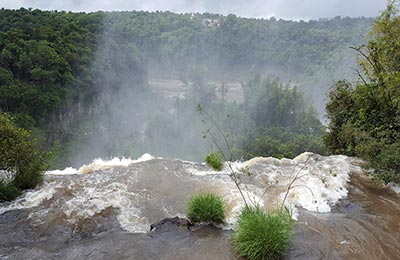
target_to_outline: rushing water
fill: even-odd
[[[46,173],[45,182],[39,189],[29,192],[15,203],[0,206],[0,259],[237,259],[229,239],[231,231],[235,226],[235,219],[243,206],[243,202],[231,178],[227,167],[221,172],[215,172],[203,164],[158,158],[146,155],[137,160],[116,159],[107,162],[99,160],[78,169],[68,168],[62,171],[54,171]],[[306,152],[294,159],[255,158],[243,163],[232,163],[232,167],[240,173],[243,190],[248,201],[259,204],[268,209],[280,206],[285,195],[287,184],[297,175],[297,179],[285,203],[292,209],[293,215],[297,220],[293,242],[287,258],[292,259],[400,259],[400,208],[399,195],[389,188],[376,188],[367,177],[363,177],[358,160],[343,156],[324,157]],[[185,215],[185,204],[191,195],[203,191],[214,191],[225,198],[227,214],[227,224],[220,229],[206,226],[189,231],[186,227],[168,226],[160,231],[149,232],[150,225],[165,218]]]

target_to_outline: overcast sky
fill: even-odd
[[[268,18],[272,16],[285,19],[306,20],[310,19],[327,18],[337,16],[364,17],[375,17],[385,8],[386,0],[183,0],[179,1],[175,0],[0,0],[0,7],[15,9],[22,7],[28,8],[29,7],[41,9],[52,10],[83,11],[87,12],[101,10],[148,10],[152,11],[159,10],[167,10],[180,13],[183,12],[205,12],[225,14],[233,13],[239,16],[248,17],[261,17]]]

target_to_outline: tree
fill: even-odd
[[[376,20],[370,34],[370,39],[368,43],[359,47],[353,48],[361,58],[360,62],[359,83],[353,87],[350,83],[342,81],[336,83],[329,95],[330,100],[326,106],[330,132],[326,135],[325,140],[328,149],[333,153],[342,153],[352,156],[359,156],[367,161],[366,166],[374,170],[375,176],[386,183],[391,181],[400,182],[400,132],[400,41],[400,20],[398,8],[400,1],[396,0],[390,0],[387,8]]]
[[[47,168],[47,164],[45,160],[49,154],[38,151],[38,144],[37,140],[31,138],[30,132],[21,128],[16,127],[12,121],[12,117],[4,113],[0,115],[0,171],[4,176],[0,181],[0,201],[11,200],[20,195],[22,190],[35,188],[38,184],[42,182],[43,177],[43,173]]]

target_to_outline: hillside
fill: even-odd
[[[44,139],[49,147],[59,144],[83,142],[78,136],[107,131],[114,133],[124,132],[120,141],[110,140],[107,145],[97,145],[96,149],[105,149],[99,146],[115,147],[101,154],[111,154],[121,148],[122,140],[143,134],[143,128],[155,107],[164,111],[172,109],[170,101],[153,94],[148,87],[148,82],[180,81],[190,87],[194,71],[207,82],[237,82],[248,82],[257,73],[264,75],[274,74],[290,86],[298,85],[300,91],[313,100],[314,105],[321,113],[325,94],[332,82],[344,77],[353,78],[346,72],[355,62],[349,46],[356,46],[364,42],[373,19],[365,18],[337,18],[305,22],[242,18],[232,15],[224,16],[213,14],[176,14],[169,12],[145,12],[141,11],[119,12],[77,13],[23,9],[15,10],[0,9],[0,111],[13,114],[17,125],[32,130]],[[140,118],[133,124],[123,125],[129,118]],[[244,100],[236,94],[232,100]],[[137,144],[135,155],[142,152]],[[157,86],[159,93],[163,94],[162,86]],[[232,90],[238,93],[247,92],[244,88],[240,91]],[[222,92],[216,96],[222,97],[226,94]],[[243,87],[252,85],[245,83]]]

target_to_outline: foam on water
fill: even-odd
[[[99,158],[94,160],[91,164],[81,166],[79,169],[71,168],[73,167],[68,167],[63,170],[57,170],[47,171],[46,174],[51,175],[60,175],[83,174],[87,174],[96,171],[109,169],[113,167],[120,166],[127,166],[133,163],[137,163],[147,161],[156,158],[147,153],[146,153],[141,156],[138,159],[134,160],[130,158],[121,158],[115,157],[110,160],[104,160]]]
[[[286,200],[286,206],[292,209],[293,217],[298,217],[296,207],[301,207],[314,212],[330,212],[332,204],[347,196],[347,184],[350,172],[359,170],[350,157],[340,156],[324,157],[309,153],[305,153],[293,159],[255,158],[246,162],[225,163],[223,171],[214,171],[204,164],[159,159],[153,163],[134,164],[154,159],[151,155],[146,154],[136,160],[115,158],[109,161],[98,159],[77,169],[67,168],[62,171],[51,171],[46,173],[45,183],[39,189],[29,192],[13,203],[0,208],[0,214],[13,209],[34,208],[31,214],[32,218],[46,218],[47,208],[56,206],[68,217],[67,221],[72,222],[91,217],[110,207],[117,209],[117,218],[122,228],[131,232],[148,232],[150,213],[155,218],[185,216],[184,205],[191,194],[201,191],[214,191],[224,197],[226,203],[228,228],[232,228],[244,204],[241,196],[231,177],[230,167],[239,175],[244,196],[249,203],[270,209],[281,205],[289,183],[298,175]]]
[[[352,165],[349,158],[344,156],[333,156],[327,157],[317,156],[310,153],[304,153],[297,157],[290,162],[286,159],[274,162],[279,168],[268,172],[263,170],[260,175],[269,175],[269,182],[278,186],[287,187],[290,181],[294,180],[295,176],[298,175],[292,186],[286,201],[287,205],[292,208],[299,206],[310,211],[323,213],[330,212],[332,204],[336,203],[342,198],[346,197],[348,192],[347,187],[351,172],[360,170],[358,166]],[[279,196],[283,200],[286,190]]]
[[[393,183],[389,183],[388,186],[390,188],[395,192],[398,194],[400,194],[400,185]]]
[[[132,196],[138,196],[127,191],[126,185],[119,183],[112,183],[106,186],[100,188],[96,187],[99,183],[106,181],[105,175],[101,176],[95,176],[96,181],[84,183],[88,187],[84,187],[82,192],[77,191],[76,187],[82,185],[70,179],[67,185],[56,182],[46,182],[38,189],[26,192],[22,197],[7,205],[0,208],[0,214],[12,210],[33,208],[37,207],[47,200],[51,200],[58,189],[68,189],[76,192],[72,198],[66,201],[62,207],[65,213],[71,222],[77,219],[82,219],[90,217],[100,212],[109,207],[119,208],[120,212],[118,218],[123,229],[133,232],[143,232],[149,228],[139,224],[144,221],[136,221],[141,218],[138,215],[138,209],[131,205]],[[135,160],[127,158],[120,159],[116,157],[110,160],[95,159],[91,164],[81,166],[78,170],[69,166],[63,170],[55,170],[46,172],[45,175],[52,176],[65,176],[81,174],[86,174],[98,171],[105,171],[118,166],[122,166],[126,167],[131,164],[143,162],[156,158],[149,154],[144,154]],[[32,212],[30,217],[46,214],[46,210],[38,210],[38,212]]]
[[[7,211],[12,210],[30,208],[36,207],[40,205],[43,201],[48,200],[52,198],[54,193],[55,193],[55,189],[49,185],[44,184],[40,189],[36,190],[29,191],[24,194],[24,196],[14,202],[3,207],[0,206],[0,215]]]
[[[133,193],[128,191],[127,185],[120,183],[110,183],[100,189],[93,187],[85,187],[79,195],[67,201],[64,212],[68,217],[71,222],[73,222],[78,219],[82,219],[89,218],[97,214],[110,207],[119,209],[119,214],[117,218],[122,228],[131,232],[144,232],[149,229],[147,224],[140,215],[140,210],[135,205],[134,201],[137,201],[141,195],[138,193]],[[136,223],[133,226],[132,223]]]
[[[245,194],[246,200],[252,204],[264,205],[269,205],[269,208],[279,207],[284,199],[289,183],[298,175],[285,201],[285,205],[291,209],[293,214],[293,218],[297,219],[298,213],[296,207],[301,207],[310,211],[324,213],[331,211],[331,206],[346,196],[348,192],[347,187],[351,172],[362,170],[353,163],[351,158],[344,156],[336,156],[324,157],[315,155],[311,153],[304,153],[292,160],[288,159],[264,158],[258,157],[242,163],[238,162],[231,163],[231,167],[238,174],[246,173],[252,176],[253,180],[252,183],[242,184],[242,188]],[[200,171],[197,169],[188,169],[189,173],[199,176],[230,175],[231,173],[226,164],[222,172],[210,171]],[[242,200],[235,186],[232,181],[228,181],[231,185],[226,184],[222,187],[230,192],[229,200]],[[227,215],[231,219],[235,218],[244,204],[237,202],[235,207],[231,209],[232,213]],[[267,192],[275,195],[275,197],[266,195]]]

